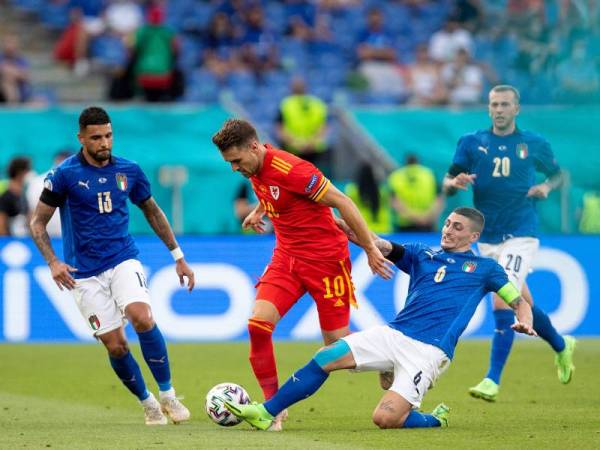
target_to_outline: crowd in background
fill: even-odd
[[[262,99],[273,114],[292,77],[300,74],[306,78],[309,90],[329,103],[337,92],[344,94],[353,102],[431,105],[463,105],[481,102],[488,86],[502,82],[515,85],[528,94],[524,100],[537,103],[598,101],[600,38],[598,0],[279,0],[50,0],[41,4],[38,12],[43,23],[62,32],[55,46],[55,59],[69,65],[78,76],[84,76],[91,70],[104,70],[109,79],[108,98],[121,101],[140,95],[148,101],[214,101],[223,90],[230,90],[241,103],[249,104]],[[11,0],[15,5],[32,3],[24,0]],[[12,66],[24,67],[22,59]],[[14,89],[8,100],[15,100]],[[15,82],[23,85],[24,77]]]

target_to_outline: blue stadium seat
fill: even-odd
[[[103,66],[109,68],[123,67],[126,65],[128,57],[128,53],[122,40],[118,36],[109,34],[104,34],[93,40],[90,46],[90,53],[91,57]]]
[[[67,27],[69,23],[69,3],[56,4],[48,1],[44,6],[41,12],[41,19],[46,27],[52,30],[61,30]]]

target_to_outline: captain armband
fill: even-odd
[[[501,297],[506,304],[510,305],[521,296],[521,294],[514,284],[510,281],[497,291],[498,296]]]

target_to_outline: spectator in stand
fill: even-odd
[[[545,6],[543,0],[508,0],[506,6],[506,15],[509,27],[517,32],[520,32],[528,27],[530,22],[535,18],[543,20],[545,19]]]
[[[29,211],[34,211],[41,194],[44,188],[44,182],[49,172],[45,172],[28,178],[26,190],[26,198]],[[61,229],[60,214],[54,214],[48,223],[46,229],[50,237],[57,237],[61,236]],[[56,168],[64,160],[73,155],[72,151],[64,150],[59,152],[54,155],[52,169]]]
[[[406,158],[404,166],[392,172],[388,178],[388,184],[392,199],[392,206],[395,213],[393,221],[395,231],[434,231],[437,227],[439,217],[444,207],[444,198],[438,192],[438,187],[433,170],[420,164],[416,155],[410,153]]]
[[[279,141],[282,148],[314,164],[328,177],[330,173],[330,155],[327,138],[327,129],[328,109],[326,104],[318,98],[307,94],[305,82],[302,78],[293,78],[291,85],[291,94],[282,100],[277,121],[277,132]]]
[[[0,103],[18,104],[26,102],[30,96],[29,71],[29,66],[27,61],[21,54],[19,47],[19,41],[16,35],[9,34],[3,37],[0,55]]]
[[[367,27],[360,36],[357,51],[357,55],[359,63],[359,72],[367,79],[370,91],[377,94],[387,95],[400,101],[404,101],[408,95],[408,89],[403,68],[398,64],[392,36],[385,29],[382,11],[374,8],[369,11],[367,19]]]
[[[374,173],[372,165],[368,163],[363,163],[359,168],[355,181],[347,184],[345,188],[345,192],[353,201],[360,211],[368,226],[369,230],[377,234],[388,234],[392,232],[392,219],[391,215],[389,194],[385,186],[381,186]]]
[[[461,27],[473,33],[477,32],[482,26],[484,19],[484,10],[480,0],[456,0],[451,15],[455,17],[458,23],[460,23]]]
[[[472,62],[468,50],[463,48],[458,50],[453,62],[446,63],[442,69],[442,77],[448,93],[448,100],[450,105],[466,105],[480,103],[482,96],[484,74],[482,69],[476,64]]]
[[[408,82],[411,95],[408,102],[415,105],[425,106],[440,105],[446,103],[447,97],[446,90],[441,75],[441,71],[439,66],[431,60],[428,53],[428,49],[425,44],[421,44],[416,47],[415,61],[408,66]]]
[[[244,65],[257,74],[274,69],[278,66],[279,62],[275,35],[265,26],[263,10],[259,3],[252,6],[246,11],[243,26],[240,43],[241,45],[241,58]]]
[[[104,32],[106,28],[103,15],[109,0],[70,0],[70,5],[71,13],[76,31],[75,33],[74,60],[74,74],[82,78],[90,72],[90,63],[88,57],[88,49],[90,40]]]
[[[473,48],[473,39],[471,33],[460,25],[456,17],[450,17],[445,24],[443,28],[432,35],[429,42],[429,53],[432,59],[439,63],[446,63],[454,60],[459,49],[467,49],[468,52],[471,52]]]
[[[138,2],[131,0],[111,0],[105,12],[106,24],[108,28],[122,37],[127,37],[133,34],[144,22],[143,10]]]
[[[514,65],[515,68],[525,73],[533,75],[550,70],[555,64],[558,51],[558,35],[545,25],[542,18],[535,16],[526,28],[522,30],[518,35],[518,52]]]
[[[0,196],[0,236],[10,236],[21,237],[28,235],[28,219],[29,211],[26,199],[24,194],[25,180],[27,175],[31,169],[31,162],[29,158],[25,157],[16,157],[10,161],[8,168],[8,176],[9,178],[7,190]]]
[[[205,38],[205,49],[203,54],[204,66],[216,76],[219,78],[225,78],[230,72],[239,68],[240,64],[237,55],[235,29],[228,15],[223,12],[216,12],[209,23]]]
[[[159,1],[148,9],[147,16],[147,24],[136,31],[133,51],[135,60],[134,72],[137,85],[142,91],[146,100],[150,102],[159,102],[172,101],[181,94],[183,81],[177,68],[178,43],[174,31],[163,24],[164,16],[164,11]]]
[[[600,81],[598,71],[594,62],[589,56],[587,50],[587,43],[583,40],[578,40],[573,43],[571,52],[569,57],[563,61],[557,66],[556,73],[558,84],[556,99],[565,103],[583,103],[598,102],[600,99]]]

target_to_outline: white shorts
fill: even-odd
[[[504,269],[510,280],[520,291],[531,268],[535,256],[539,247],[539,240],[531,237],[519,237],[515,238],[511,238],[499,244],[494,244],[478,243],[478,247],[480,255],[485,257],[489,257],[497,261]]]
[[[349,345],[356,363],[356,371],[394,371],[394,380],[390,390],[399,394],[416,408],[419,407],[425,394],[449,365],[450,361],[445,353],[437,347],[419,341],[409,337],[387,325],[382,325],[348,335],[342,339]]]
[[[76,286],[73,292],[78,308],[92,330],[95,336],[104,334],[121,327],[126,323],[124,312],[128,305],[135,302],[150,304],[149,293],[142,265],[138,260],[129,259],[95,276],[76,280]]]

